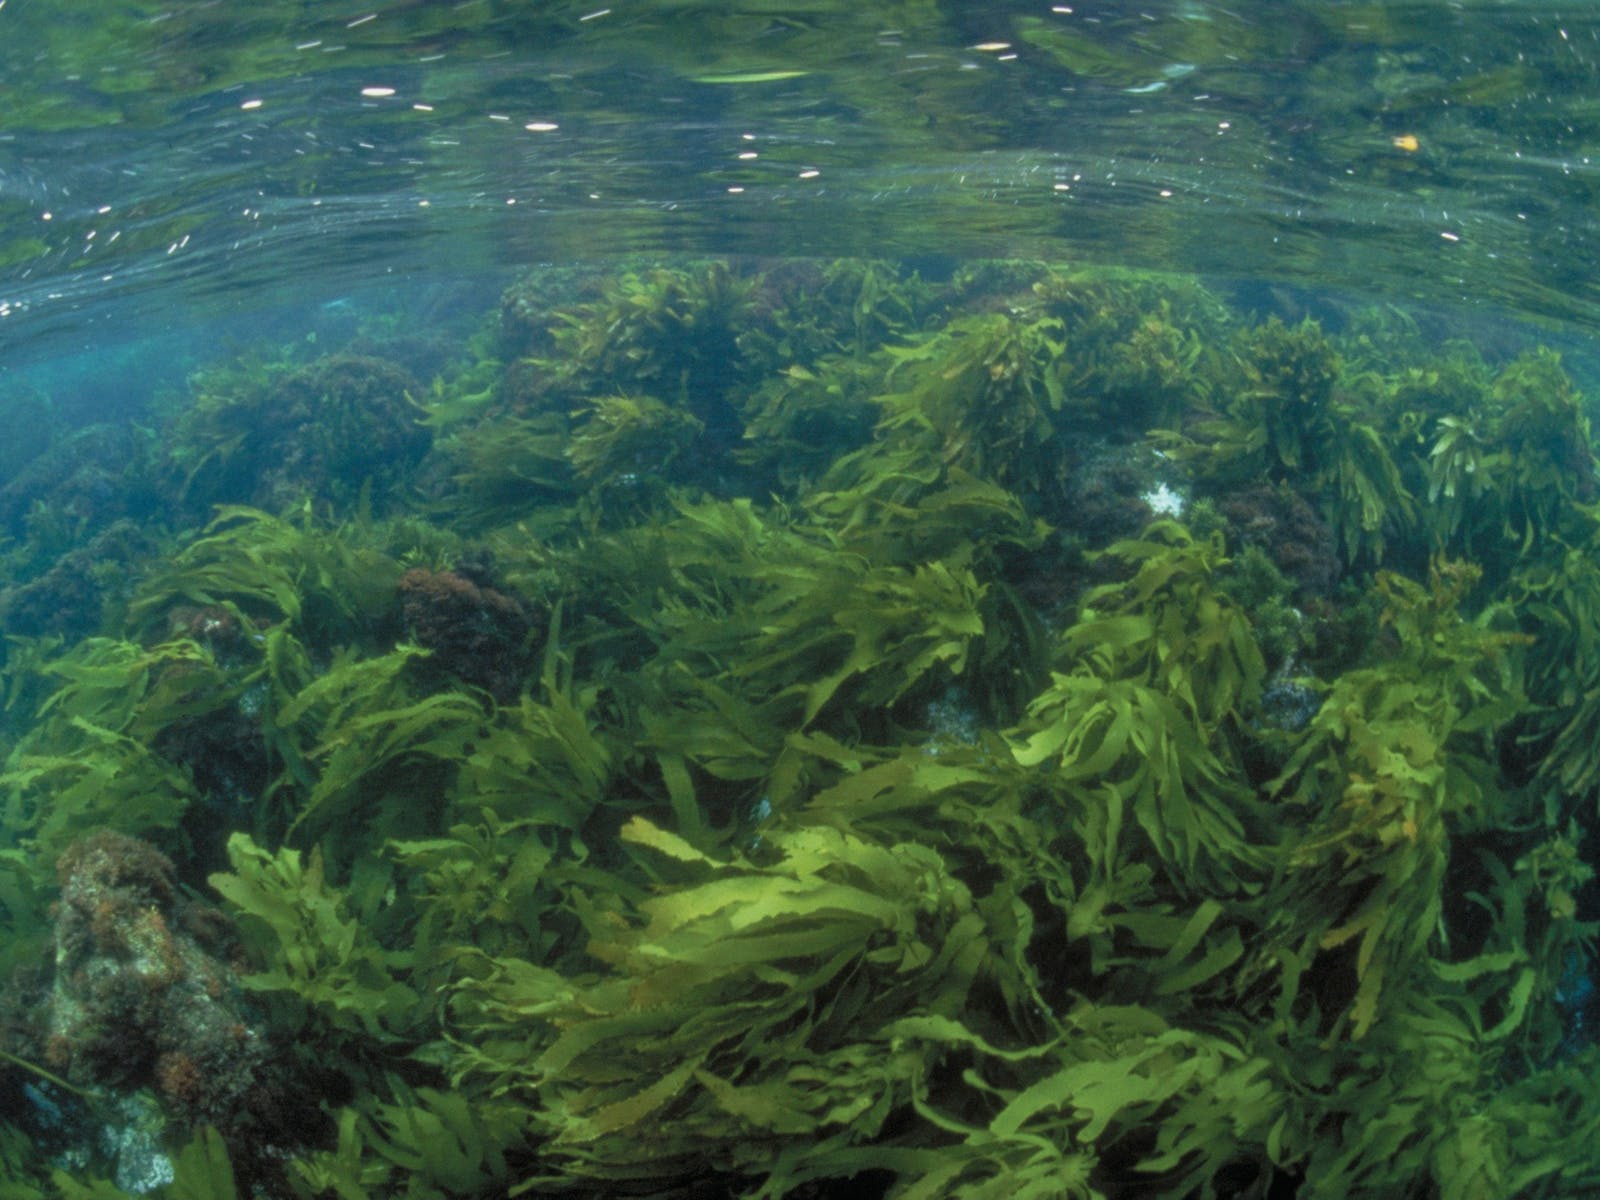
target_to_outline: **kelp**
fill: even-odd
[[[231,604],[248,617],[266,623],[289,621],[308,639],[350,640],[360,620],[382,606],[400,573],[399,567],[381,553],[350,538],[328,535],[307,503],[290,519],[247,507],[221,506],[201,536],[189,542],[163,570],[146,579],[130,604],[127,619],[138,630],[152,630],[178,604],[198,605]]]
[[[1181,526],[1162,521],[1137,541],[1116,543],[1103,555],[1134,571],[1129,582],[1106,585],[1086,596],[1081,617],[1058,638],[1058,663],[1048,687],[1031,702],[1024,723],[1013,733],[1013,754],[1023,766],[1050,765],[1044,784],[1097,811],[1088,850],[1097,870],[1107,877],[1117,872],[1126,853],[1119,843],[1125,816],[1131,818],[1176,877],[1227,893],[1230,878],[1249,878],[1262,864],[1261,852],[1249,846],[1248,826],[1261,823],[1248,789],[1237,784],[1237,746],[1231,737],[1252,713],[1265,668],[1244,614],[1211,585],[1212,574],[1222,562],[1220,541],[1197,542]]]
[[[1434,565],[1429,588],[1386,572],[1378,580],[1389,605],[1386,618],[1399,640],[1400,658],[1392,666],[1349,671],[1336,682],[1274,788],[1284,801],[1307,810],[1308,826],[1290,850],[1279,886],[1281,896],[1310,886],[1326,904],[1295,937],[1300,959],[1354,945],[1353,996],[1322,996],[1322,1018],[1360,1038],[1379,1020],[1387,980],[1404,989],[1410,975],[1422,969],[1441,917],[1441,886],[1452,836],[1504,824],[1512,814],[1494,811],[1498,795],[1491,731],[1515,712],[1522,698],[1511,650],[1525,640],[1517,633],[1495,629],[1493,609],[1470,622],[1456,608],[1476,578],[1476,568],[1440,561]]]
[[[1251,860],[1242,813],[1249,793],[1235,783],[1190,720],[1167,696],[1145,685],[1125,680],[1108,681],[1088,674],[1055,674],[1048,688],[1030,707],[1024,728],[1035,730],[1013,748],[1019,764],[1050,764],[1046,785],[1078,796],[1076,802],[1096,810],[1089,847],[1093,862],[1109,875],[1115,873],[1128,855],[1120,837],[1126,818],[1131,817],[1161,861],[1181,878],[1206,887],[1226,886],[1228,877]]]
[[[960,467],[941,464],[925,447],[873,445],[840,458],[803,498],[805,510],[838,538],[841,546],[877,562],[906,565],[948,555],[1039,550],[1049,529],[1042,519],[1030,515],[1017,495]]]
[[[1140,538],[1115,543],[1097,558],[1133,574],[1125,583],[1107,584],[1086,594],[1078,620],[1062,633],[1058,644],[1064,661],[1092,663],[1091,669],[1104,677],[1146,680],[1182,706],[1198,727],[1211,732],[1228,720],[1241,721],[1253,715],[1266,668],[1247,614],[1218,588],[1218,574],[1228,563],[1220,536],[1198,539],[1174,521],[1152,523]]]
[[[1071,1001],[1142,1005],[1159,1012],[1177,995],[1190,1005],[1215,992],[1225,1008],[1235,1004],[1229,993],[1229,970],[1241,961],[1240,909],[1230,913],[1214,898],[1186,908],[1173,884],[1179,873],[1160,874],[1120,852],[1100,795],[1041,780],[1039,771],[1014,759],[996,739],[973,746],[899,751],[846,750],[823,739],[811,738],[793,748],[827,769],[805,771],[815,791],[798,818],[869,833],[888,842],[914,838],[936,846],[960,878],[984,881],[977,903],[985,918],[1007,934],[993,942],[1006,967],[990,976],[1004,1003],[986,1018],[971,1014],[979,1029],[994,1036],[999,1012],[1005,1012],[1014,1037],[1033,1041],[1049,1033],[1050,1017]],[[1158,892],[1172,899],[1154,916],[1151,901]],[[778,792],[776,811],[794,810],[788,797]],[[1007,864],[997,878],[994,863]]]
[[[387,655],[338,661],[293,697],[278,714],[279,724],[288,730],[303,726],[317,733],[302,740],[309,775],[316,780],[296,812],[291,833],[306,821],[321,829],[366,802],[382,798],[391,779],[419,771],[428,763],[454,764],[487,718],[485,703],[468,694],[450,691],[414,700],[401,676],[410,662],[426,652],[403,644]]]
[[[300,364],[292,355],[276,362],[254,362],[198,374],[191,403],[177,414],[168,451],[175,492],[185,508],[202,513],[218,504],[248,504],[274,509],[308,494],[348,512],[358,503],[393,508],[404,477],[425,454],[431,437],[416,399],[422,389],[408,369],[392,360],[346,350]]]
[[[1596,498],[1595,467],[1587,420],[1554,352],[1548,350],[1522,356],[1505,367],[1485,390],[1479,407],[1465,414],[1440,416],[1436,440],[1429,452],[1429,518],[1435,522],[1439,543],[1455,553],[1472,553],[1489,565],[1508,565],[1508,551],[1524,558],[1546,547],[1578,523],[1581,506]]]
[[[852,702],[873,709],[889,707],[936,672],[942,677],[959,676],[966,665],[968,644],[984,632],[979,607],[984,589],[969,569],[935,561],[908,571],[896,568],[862,569],[843,557],[836,568],[799,581],[773,576],[773,589],[754,609],[763,626],[747,660],[734,668],[733,677],[750,683],[763,695],[792,696],[800,703],[802,728],[848,693]],[[814,676],[802,686],[781,682],[801,674]],[[796,671],[796,660],[807,663],[806,671]]]
[[[1172,425],[1194,408],[1205,405],[1222,382],[1217,346],[1223,341],[1230,317],[1214,297],[1190,280],[1151,273],[1109,270],[1077,271],[1056,268],[1031,285],[1033,305],[1066,332],[1066,354],[1059,370],[1080,422],[1086,419],[1121,438]]]
[[[454,1002],[457,1022],[475,1032],[466,1070],[498,1081],[496,1089],[536,1087],[542,1095],[540,1123],[549,1127],[556,1152],[586,1173],[619,1180],[639,1176],[702,1178],[707,1170],[741,1171],[741,1143],[828,1127],[847,1134],[862,1115],[877,1110],[876,1126],[886,1112],[885,1082],[862,1094],[864,1062],[850,1071],[849,1027],[865,1000],[858,987],[845,990],[838,1052],[797,1073],[777,1067],[750,1078],[755,1048],[768,1036],[807,1018],[815,996],[854,961],[866,958],[868,934],[881,928],[894,940],[875,956],[889,980],[907,952],[930,962],[936,954],[915,939],[916,908],[902,911],[870,881],[832,883],[801,870],[780,874],[730,874],[652,905],[649,930],[614,930],[594,948],[613,961],[631,960],[637,984],[583,992],[534,964],[502,963],[485,979],[464,984]],[[652,826],[635,821],[625,836],[654,845],[674,859],[710,866],[696,851]],[[643,1124],[658,1147],[655,1163],[643,1164],[631,1153],[630,1130]],[[733,982],[748,974],[754,993],[737,1007],[715,1003]],[[518,1044],[538,1029],[529,1018],[550,1018],[561,1035],[521,1048]],[[783,960],[818,957],[827,965],[799,974],[782,968]],[[656,997],[640,1006],[629,997],[639,987]],[[746,948],[721,947],[729,937],[738,937]],[[640,1091],[630,1079],[656,1080]],[[728,912],[752,902],[765,908]]]
[[[85,832],[107,824],[139,835],[175,828],[198,793],[187,771],[158,750],[158,735],[168,726],[234,705],[247,683],[227,678],[204,647],[185,638],[148,649],[123,640],[91,639],[45,667],[48,676],[61,681],[39,708],[40,725],[9,754],[0,783],[4,798],[4,825],[11,841],[26,840],[42,875],[66,846]]]
[[[942,291],[896,263],[876,260],[840,259],[818,263],[800,261],[768,269],[758,280],[757,295],[767,309],[762,319],[739,331],[737,341],[742,354],[771,371],[785,364],[816,365],[835,356],[859,357],[913,334],[926,322]]]
[[[749,504],[677,501],[678,518],[651,540],[619,539],[587,556],[593,568],[608,554],[635,579],[659,580],[629,615],[648,635],[655,652],[643,671],[642,723],[648,743],[674,738],[691,759],[720,759],[719,776],[751,778],[781,746],[786,733],[836,721],[843,711],[883,713],[963,677],[972,652],[980,653],[998,688],[1019,672],[1017,664],[1004,660],[999,646],[1029,644],[1033,627],[1005,604],[994,603],[971,563],[925,559],[910,566],[878,565],[818,524],[794,520],[780,510],[765,515]],[[894,512],[880,519],[897,525],[910,513]]]
[[[237,1194],[236,1179],[223,1139],[214,1128],[207,1126],[198,1131],[193,1139],[178,1153],[173,1162],[174,1177],[166,1192],[170,1200],[235,1200]]]
[[[378,945],[368,923],[372,914],[352,910],[345,895],[328,885],[320,851],[305,856],[289,847],[270,854],[243,833],[229,839],[228,854],[232,872],[212,875],[210,885],[235,908],[239,928],[261,968],[240,980],[245,989],[287,1003],[289,1012],[279,1016],[293,1033],[312,1023],[320,1035],[360,1043],[367,1053],[375,1053],[382,1043],[403,1041],[415,1034],[419,1017],[424,1014],[422,998],[402,980],[407,957]]]
[[[1235,334],[1233,358],[1239,373],[1225,391],[1210,399],[1187,429],[1160,435],[1167,452],[1191,467],[1202,480],[1229,485],[1299,476],[1335,530],[1349,560],[1381,561],[1390,538],[1413,536],[1417,506],[1392,447],[1402,441],[1403,428],[1376,374],[1345,373],[1337,352],[1321,329],[1308,321],[1292,329],[1273,319]]]
[[[738,333],[747,322],[753,283],[735,274],[726,263],[714,261],[689,269],[661,268],[628,272],[604,281],[600,297],[557,314],[553,329],[554,352],[547,364],[561,385],[575,394],[602,394],[615,387],[644,391],[662,400],[704,405],[723,397],[739,366]]]
[[[1593,799],[1600,784],[1600,641],[1592,635],[1600,618],[1600,566],[1595,557],[1597,529],[1590,514],[1588,535],[1541,561],[1518,571],[1506,588],[1510,603],[1521,616],[1524,629],[1536,639],[1527,657],[1527,688],[1540,706],[1521,716],[1518,727],[1524,751],[1539,781],[1551,790],[1553,807],[1563,810]]]
[[[461,984],[453,1003],[456,1021],[476,1034],[464,1071],[493,1080],[495,1090],[531,1089],[553,1155],[580,1175],[619,1182],[650,1177],[654,1184],[762,1174],[757,1194],[782,1197],[820,1179],[845,1180],[886,1165],[900,1180],[892,1195],[984,1195],[1001,1184],[1039,1190],[1075,1178],[1083,1196],[1138,1176],[1179,1189],[1230,1162],[1274,1117],[1264,1064],[1217,1037],[1179,1031],[1149,1010],[1079,1004],[1037,1043],[1014,1039],[1040,998],[1027,982],[1010,978],[1012,954],[987,929],[989,918],[938,857],[913,845],[879,845],[833,825],[773,830],[763,855],[770,864],[714,861],[657,826],[634,820],[621,835],[669,861],[684,880],[639,903],[637,921],[619,926],[602,908],[589,916],[591,951],[621,975],[586,986],[530,965],[503,964],[493,975]],[[1159,1122],[1164,1133],[1144,1150],[1128,1149],[1124,1133]],[[998,1013],[979,999],[996,987],[1010,1000]],[[521,1050],[504,1036],[550,1030]],[[655,1147],[648,1165],[632,1153],[641,1140]],[[902,1110],[915,1110],[918,1121],[884,1123]],[[969,1063],[959,1083],[950,1068]]]
[[[408,1192],[419,1195],[462,1195],[479,1194],[504,1187],[509,1175],[506,1150],[517,1145],[521,1117],[514,1106],[470,1102],[464,1095],[433,1088],[395,1087],[398,1103],[378,1105],[371,1119],[368,1139],[379,1160],[387,1164],[389,1177],[402,1180]],[[389,1182],[381,1177],[360,1180],[367,1186]]]
[[[672,407],[649,396],[616,396],[593,397],[577,415],[579,419],[566,452],[578,477],[590,482],[614,478],[618,485],[666,478],[674,459],[681,456],[703,430],[703,423],[689,413]]]
[[[918,1009],[960,1011],[982,952],[981,929],[965,891],[941,870],[937,856],[914,847],[886,850],[825,828],[773,837],[780,860],[769,868],[721,866],[663,830],[637,819],[622,830],[623,838],[676,861],[702,881],[643,901],[638,928],[614,927],[592,914],[590,950],[632,979],[576,991],[559,977],[529,966],[463,984],[452,1003],[462,1027],[513,1034],[535,1015],[557,1035],[528,1056],[495,1056],[492,1035],[468,1070],[537,1089],[536,1121],[553,1136],[552,1151],[583,1174],[612,1180],[646,1177],[703,1178],[707,1169],[738,1176],[769,1162],[773,1151],[787,1144],[798,1165],[873,1137],[893,1108],[908,1101],[920,1054],[915,1045],[874,1045],[891,1034],[883,1026],[920,991],[933,993]],[[655,1162],[641,1164],[631,1151],[636,1135],[656,1143]],[[805,1049],[790,1063],[759,1050],[776,1042]],[[640,1091],[630,1080],[656,1080]]]
[[[1195,282],[1025,263],[973,264],[936,283],[889,263],[653,266],[528,279],[507,295],[501,337],[480,335],[425,400],[434,442],[402,513],[378,519],[358,495],[336,524],[318,502],[220,510],[203,530],[172,533],[92,636],[18,642],[10,653],[0,892],[9,966],[48,953],[55,854],[97,826],[155,839],[189,886],[220,898],[239,940],[240,987],[305,1075],[329,1126],[315,1144],[274,1147],[275,1187],[301,1197],[564,1194],[963,1197],[1559,1195],[1596,1186],[1594,1163],[1563,1140],[1600,1122],[1592,1034],[1600,591],[1583,403],[1552,354],[1492,360],[1367,313],[1343,329],[1235,315]],[[178,1193],[244,1189],[211,1136],[172,1119]],[[12,1169],[10,1125],[0,1121],[0,1159],[41,1195],[67,1192],[46,1170]],[[504,675],[467,672],[455,644],[515,660]]]
[[[867,357],[830,361],[822,371],[797,363],[786,366],[781,373],[768,378],[744,404],[742,444],[732,452],[740,463],[786,492],[804,489],[826,473],[839,455],[839,447],[866,444],[880,413],[871,396],[883,374],[881,364]]]
[[[533,519],[549,506],[576,496],[571,464],[566,455],[571,420],[562,412],[547,412],[526,416],[511,415],[482,420],[445,438],[443,449],[452,467],[452,490],[438,500],[438,508],[448,519],[470,532]]]
[[[1006,313],[956,319],[922,342],[885,350],[890,363],[884,379],[879,430],[887,437],[929,438],[942,461],[1014,489],[1021,483],[1031,493],[1053,495],[1069,462],[1053,443],[1056,416],[1068,402],[1059,362],[1065,348],[1063,325],[1052,318],[1021,320]]]
[[[450,969],[449,961],[463,954],[479,955],[492,948],[528,954],[555,954],[575,937],[574,923],[559,910],[560,885],[580,869],[587,854],[586,829],[611,793],[621,754],[595,727],[592,695],[571,695],[546,674],[543,702],[524,695],[517,707],[500,711],[492,723],[483,725],[462,756],[448,793],[449,807],[437,820],[450,823],[434,837],[389,840],[383,850],[407,872],[419,910],[415,943],[416,967]]]

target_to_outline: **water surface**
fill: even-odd
[[[0,329],[10,362],[49,335],[179,327],[229,311],[329,301],[370,285],[405,291],[442,274],[457,282],[516,264],[643,252],[784,255],[1036,256],[1215,274],[1593,325],[1599,16],[1582,6],[1535,3],[1118,2],[1048,3],[636,3],[164,4],[143,0],[93,12],[49,0],[10,0],[0,8],[0,70],[7,110],[0,132]]]

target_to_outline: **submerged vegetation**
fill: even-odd
[[[115,456],[81,434],[12,469],[0,592],[7,631],[0,785],[0,1174],[7,1197],[295,1196],[1189,1197],[1569,1196],[1600,1188],[1600,1071],[1593,952],[1600,911],[1600,505],[1584,403],[1551,351],[1488,358],[1386,314],[1246,315],[1191,281],[1024,263],[979,263],[934,280],[887,262],[530,272],[505,293],[498,317],[447,360],[364,334],[358,347],[270,349],[194,376],[192,400]]]

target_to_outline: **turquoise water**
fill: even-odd
[[[510,265],[642,253],[1050,257],[1207,273],[1317,291],[1336,288],[1504,315],[1593,320],[1596,20],[1584,7],[1537,4],[926,4],[274,4],[177,8],[133,2],[94,16],[36,0],[10,0],[0,58],[9,97],[0,142],[0,306],[10,361],[49,333],[177,330],[235,312],[330,301],[356,290],[484,280]]]
[[[0,979],[0,1197],[792,1197],[798,1200],[1552,1198],[1600,1195],[1600,1052],[1594,945],[1600,917],[1600,474],[1591,425],[1600,393],[1600,10],[1554,3],[697,1],[0,3]]]

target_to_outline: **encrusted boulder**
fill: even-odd
[[[150,844],[115,832],[99,832],[73,843],[56,863],[60,887],[48,960],[13,977],[0,1004],[0,1050],[45,1068],[74,1086],[112,1096],[154,1094],[170,1121],[182,1127],[215,1126],[228,1140],[238,1166],[249,1176],[253,1159],[304,1137],[287,1070],[239,989],[232,926],[219,911],[187,898],[178,887],[171,862]]]

